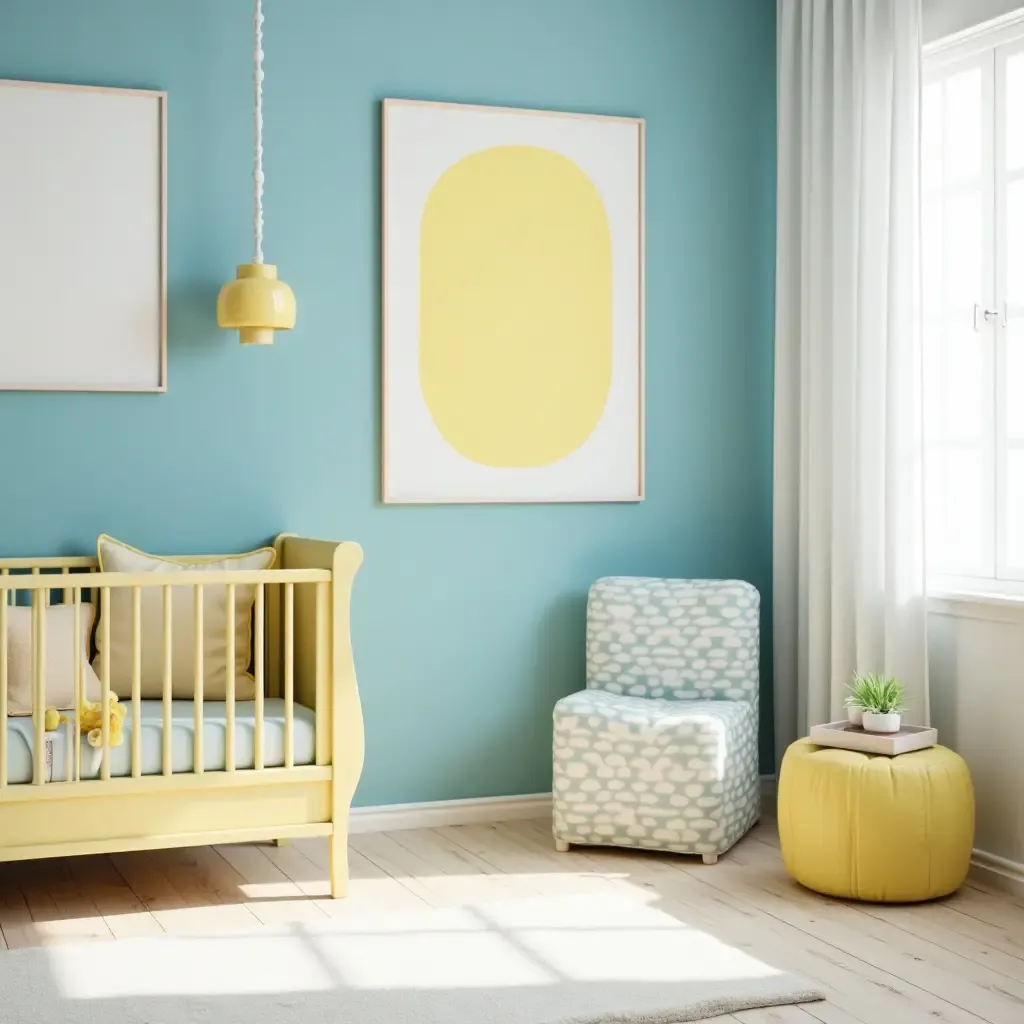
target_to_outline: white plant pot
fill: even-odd
[[[861,707],[851,706],[847,706],[846,710],[849,723],[858,727],[862,726],[863,722],[863,710]]]
[[[886,733],[890,734],[900,732],[901,716],[897,713],[882,714],[868,711],[863,711],[863,727],[866,731],[878,733]]]

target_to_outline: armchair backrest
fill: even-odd
[[[587,687],[638,697],[678,700],[711,699],[757,701],[759,684],[759,593],[751,584],[739,581],[611,577],[600,579],[590,588],[587,611]]]

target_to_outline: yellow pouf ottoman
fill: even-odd
[[[818,746],[805,739],[790,745],[782,761],[778,793],[778,823],[783,860],[790,875],[808,888],[833,896],[880,902],[914,902],[944,896],[958,889],[967,878],[974,835],[974,794],[968,767],[959,755],[942,746],[891,757]]]

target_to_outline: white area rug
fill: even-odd
[[[677,920],[668,913],[621,896],[581,895],[332,921],[325,928],[302,926],[220,937],[165,937],[0,953],[0,1019],[6,1024],[52,1021],[65,1024],[459,1024],[674,1024],[743,1009],[818,1000],[822,992],[801,978],[780,971]]]

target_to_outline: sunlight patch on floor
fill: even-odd
[[[254,935],[215,937],[166,936],[156,942],[136,941],[77,948],[72,952],[57,948],[49,951],[53,973],[65,998],[90,999],[141,996],[249,995],[325,991],[336,987],[357,990],[448,990],[547,986],[591,982],[717,982],[774,977],[780,972],[711,936],[633,898],[613,893],[398,913],[367,921],[327,921],[321,926],[295,925]]]

